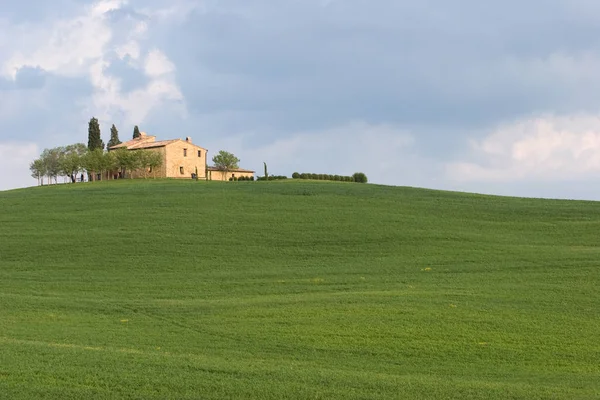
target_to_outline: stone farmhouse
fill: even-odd
[[[228,180],[233,177],[249,177],[254,176],[254,171],[242,169],[223,171],[215,167],[208,166],[207,161],[207,149],[192,143],[191,138],[156,141],[156,136],[148,135],[142,131],[139,137],[108,148],[109,151],[121,148],[125,148],[130,151],[151,151],[159,153],[162,157],[162,165],[154,171],[150,170],[146,171],[133,171],[130,175],[134,178],[140,178],[149,175],[160,178],[168,178],[191,179],[197,171],[198,179],[211,180]]]

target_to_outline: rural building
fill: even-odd
[[[214,167],[207,167],[208,180],[223,180],[227,181],[231,178],[248,177],[254,177],[254,171],[242,169],[231,169],[227,171],[224,171]]]
[[[139,137],[111,147],[107,150],[114,150],[122,148],[132,151],[151,151],[159,153],[162,157],[162,165],[154,171],[151,170],[145,171],[138,170],[131,173],[131,177],[138,178],[149,176],[161,178],[191,178],[193,174],[197,173],[199,179],[214,180],[227,180],[232,176],[254,176],[254,171],[241,169],[231,170],[226,173],[214,167],[207,167],[207,149],[192,143],[191,138],[156,141],[156,136],[152,136],[142,132]]]

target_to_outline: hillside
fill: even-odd
[[[68,185],[0,192],[0,398],[5,399],[144,399],[303,398],[526,399],[592,399],[600,397],[600,268],[600,203],[509,198],[359,184],[318,182],[208,182],[147,180]]]

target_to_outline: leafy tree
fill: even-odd
[[[215,167],[219,170],[224,172],[223,177],[225,180],[225,176],[230,170],[239,168],[239,164],[240,160],[236,156],[231,153],[222,150],[212,158]]]
[[[353,174],[354,181],[360,183],[367,183],[368,181],[367,177],[365,174],[361,172],[358,172]]]
[[[145,156],[147,152],[142,150],[135,150],[133,151],[128,151],[129,155],[125,158],[126,164],[126,169],[132,172],[136,171],[140,169],[144,168],[145,164],[146,158]],[[128,178],[132,178],[132,174],[130,173]]]
[[[121,174],[124,179],[126,176],[127,169],[130,164],[129,157],[130,159],[130,151],[124,148],[120,148],[116,150],[110,152],[114,154],[115,160],[115,166],[121,170]]]
[[[87,150],[86,146],[82,143],[76,143],[78,144],[69,145],[61,149],[59,161],[60,173],[69,177],[72,183],[76,183],[76,174],[83,169],[83,156],[86,154]]]
[[[43,185],[43,178],[46,174],[46,170],[44,162],[45,161],[41,158],[34,160],[30,165],[30,170],[32,174],[32,177],[37,179],[38,181],[38,185]]]
[[[101,149],[96,149],[92,151],[88,151],[82,159],[82,167],[87,171],[91,181],[96,181],[96,173],[102,173],[105,169],[104,151]]]
[[[103,170],[106,171],[113,171],[119,168],[116,164],[116,158],[113,150],[108,152],[104,153],[102,162]]]
[[[88,150],[93,151],[99,149],[104,150],[104,143],[101,138],[101,134],[99,124],[97,118],[92,118],[89,123],[88,134]]]
[[[55,182],[57,184],[57,178],[61,171],[60,162],[61,154],[63,150],[62,148],[54,148],[50,149],[46,149],[42,152],[41,156],[44,166],[45,173],[48,178],[49,185],[54,178]]]
[[[107,149],[109,149],[113,146],[123,143],[119,140],[118,131],[115,125],[113,124],[111,128],[111,136],[109,141],[107,145]]]
[[[141,136],[141,134],[137,125],[134,128],[133,135],[133,139],[135,139]]]
[[[163,162],[163,158],[161,154],[159,152],[153,151],[146,151],[147,155],[146,156],[146,166],[151,169],[152,172],[154,177],[156,177],[156,169],[162,166]]]

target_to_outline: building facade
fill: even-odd
[[[148,177],[167,178],[190,179],[196,174],[198,179],[209,180],[228,180],[233,176],[237,177],[244,176],[254,176],[254,171],[239,169],[232,170],[225,172],[213,167],[209,167],[207,163],[207,149],[192,143],[192,138],[157,141],[155,136],[148,135],[143,131],[139,137],[108,148],[109,151],[125,148],[130,151],[151,151],[160,154],[162,159],[162,165],[154,170],[139,170],[128,172],[132,178],[144,178]]]

